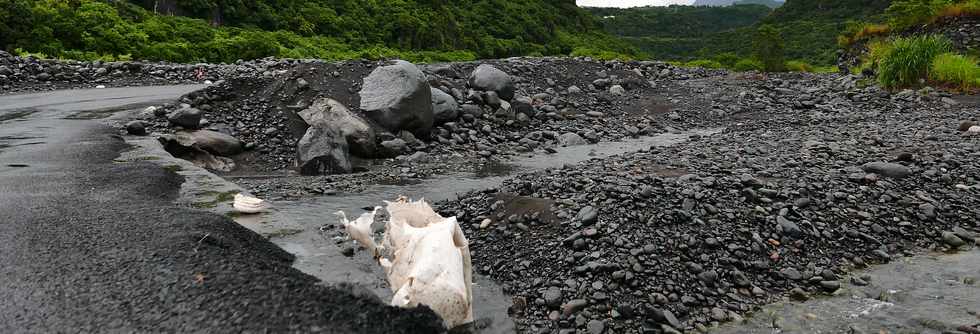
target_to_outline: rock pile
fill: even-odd
[[[259,170],[278,170],[294,167],[299,170],[347,172],[358,169],[357,165],[338,161],[334,169],[301,168],[314,157],[300,156],[296,146],[317,124],[343,127],[335,132],[316,130],[318,135],[344,134],[347,148],[308,150],[304,152],[330,152],[335,159],[347,154],[366,159],[404,157],[397,160],[405,160],[422,152],[435,160],[460,156],[498,158],[522,152],[546,151],[555,146],[580,144],[662,132],[670,129],[661,122],[640,97],[651,90],[650,80],[690,79],[712,75],[707,70],[682,69],[656,62],[598,62],[586,59],[542,58],[519,58],[509,60],[418,66],[405,62],[354,61],[337,63],[306,62],[275,73],[273,77],[232,79],[184,97],[181,101],[201,111],[208,128],[225,132],[255,145]],[[151,128],[166,131],[168,125],[156,120]],[[329,110],[344,111],[322,113],[327,100],[331,101]],[[179,106],[164,106],[165,113],[173,113]],[[352,138],[352,129],[357,129],[357,138]]]

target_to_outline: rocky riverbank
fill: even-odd
[[[512,311],[522,329],[531,332],[673,332],[700,329],[737,319],[761,305],[784,298],[804,299],[837,290],[849,270],[926,250],[946,251],[974,245],[980,226],[980,136],[967,130],[980,114],[976,104],[963,104],[930,90],[890,93],[874,87],[858,88],[851,77],[820,75],[781,75],[765,77],[725,77],[667,82],[659,93],[686,101],[674,111],[694,125],[727,124],[726,131],[686,143],[514,177],[499,189],[470,193],[459,200],[441,203],[442,214],[459,216],[471,241],[475,269],[501,283],[515,301]]]
[[[499,283],[515,298],[510,312],[524,332],[672,332],[702,329],[738,319],[762,305],[785,298],[804,299],[836,290],[850,270],[927,250],[945,251],[974,246],[978,230],[980,179],[978,110],[976,97],[959,97],[929,89],[890,92],[862,84],[855,76],[803,74],[762,75],[680,68],[657,62],[598,62],[587,59],[519,58],[493,61],[420,66],[401,62],[354,61],[341,63],[295,62],[257,76],[234,77],[183,97],[179,102],[146,110],[127,130],[133,134],[156,133],[178,155],[198,160],[263,197],[272,200],[356,192],[370,185],[411,183],[434,176],[466,171],[495,170],[517,156],[552,154],[556,148],[693,129],[724,128],[720,133],[693,136],[688,142],[515,176],[498,189],[476,192],[439,204],[442,214],[459,216],[472,243],[475,270]]]

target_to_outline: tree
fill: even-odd
[[[773,72],[783,71],[785,67],[784,42],[780,32],[776,27],[766,24],[759,27],[757,30],[754,42],[754,50],[757,57],[763,64],[764,71]]]

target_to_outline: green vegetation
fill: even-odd
[[[769,15],[772,9],[759,5],[739,5],[720,7],[700,7],[673,5],[665,7],[650,6],[635,8],[585,8],[590,12],[600,18],[603,26],[607,31],[617,36],[632,37],[702,37],[709,34],[752,25]]]
[[[742,59],[735,64],[733,70],[741,72],[750,71],[764,71],[764,64],[760,61],[753,59]]]
[[[785,62],[785,67],[787,71],[796,72],[814,72],[815,68],[810,64],[803,61],[796,60],[792,61]]]
[[[768,72],[779,72],[785,69],[785,65],[784,43],[780,31],[771,25],[763,25],[757,29],[754,43],[755,53],[758,59],[762,62],[764,70]]]
[[[716,42],[712,37],[720,33],[755,24],[771,13],[771,9],[761,5],[740,5],[721,7],[701,7],[672,5],[667,7],[611,8],[585,8],[600,20],[606,31],[628,41],[643,53],[654,59],[687,61],[711,56],[716,53],[700,52],[711,48],[711,43]]]
[[[976,59],[951,53],[944,53],[934,58],[931,64],[930,79],[936,81],[951,84],[964,91],[980,87],[980,68]]]
[[[718,69],[724,67],[720,62],[713,60],[696,60],[685,63],[684,66],[691,67],[699,67],[713,69]]]
[[[608,32],[623,38],[651,57],[657,59],[687,61],[698,59],[712,59],[719,54],[734,54],[741,59],[755,55],[753,42],[759,28],[766,24],[776,29],[782,37],[784,54],[786,59],[798,59],[814,64],[825,66],[835,64],[838,41],[837,36],[848,29],[855,29],[858,24],[846,22],[875,21],[882,15],[892,0],[789,0],[782,6],[773,10],[760,6],[740,5],[728,7],[693,7],[689,6],[647,7],[627,9],[588,9],[599,17],[615,16],[600,20]]]
[[[951,50],[951,43],[946,37],[932,35],[930,36],[919,36],[904,38],[897,38],[893,40],[886,46],[882,45],[877,65],[878,80],[881,85],[888,88],[905,87],[917,84],[919,80],[927,78],[934,58]]]
[[[947,18],[967,16],[980,16],[980,0],[894,0],[885,11],[885,15],[879,23],[859,22],[853,23],[838,37],[839,45],[843,47],[848,47],[857,42],[867,40],[884,37],[895,31],[903,31],[919,25],[934,23]]]
[[[153,3],[144,1],[48,0],[0,0],[0,48],[43,56],[90,60],[138,59],[183,62],[229,62],[266,57],[338,59],[396,57],[419,62],[466,60],[524,55],[565,55],[573,53],[604,58],[628,58],[638,53],[632,46],[602,32],[593,17],[570,2],[545,0],[512,2],[489,0],[442,1],[436,0],[363,1],[345,0],[282,1],[264,0],[242,1],[191,0],[160,1],[162,16],[133,3]],[[173,13],[187,14],[192,17],[171,16]]]
[[[735,5],[753,4],[757,4],[764,5],[771,8],[777,8],[782,6],[785,2],[779,2],[772,0],[739,0],[732,3]]]

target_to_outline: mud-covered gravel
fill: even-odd
[[[460,217],[470,241],[476,270],[497,280],[516,301],[511,310],[523,331],[534,332],[608,331],[617,333],[686,331],[738,319],[765,303],[784,298],[805,298],[835,290],[850,268],[885,262],[921,251],[973,247],[980,223],[980,136],[959,130],[963,122],[980,118],[975,96],[951,98],[928,89],[890,93],[874,87],[863,88],[854,77],[797,74],[766,76],[727,75],[703,79],[668,81],[655,86],[660,97],[676,101],[676,111],[686,125],[696,127],[725,126],[725,131],[690,142],[513,177],[498,189],[470,193],[459,200],[439,203],[441,213]]]

